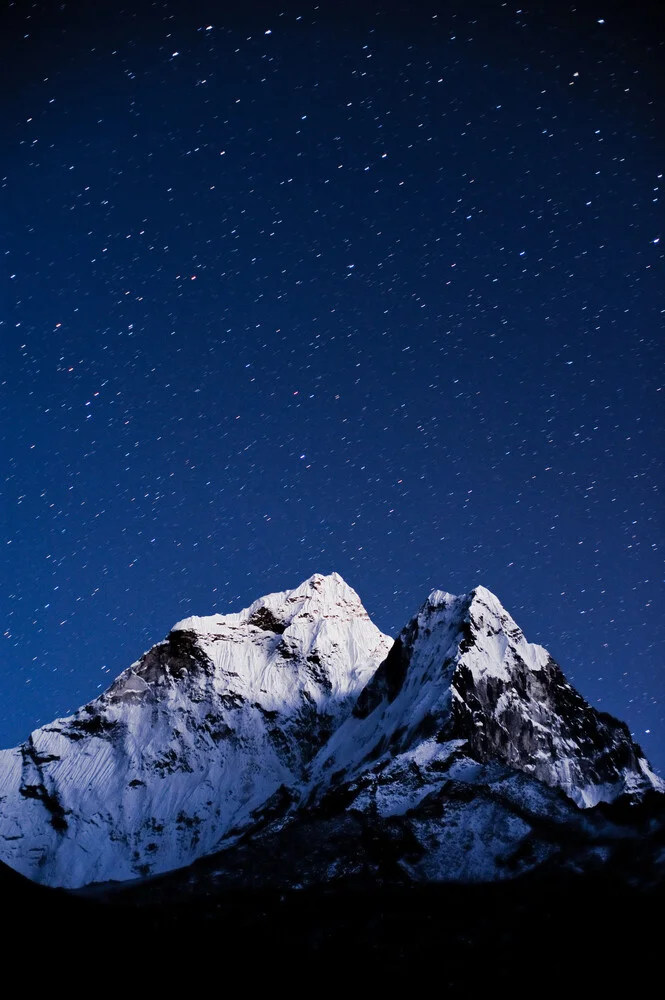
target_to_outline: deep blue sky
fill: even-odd
[[[0,100],[2,199],[2,601],[6,627],[0,691],[0,741],[4,746],[89,699],[185,615],[237,610],[265,592],[293,587],[312,573],[337,570],[357,589],[378,625],[394,635],[434,586],[460,593],[481,582],[496,592],[532,641],[544,643],[590,702],[625,719],[660,770],[665,770],[662,545],[663,312],[664,32],[646,4],[363,3],[257,3],[197,5],[174,3],[17,3],[3,5]]]

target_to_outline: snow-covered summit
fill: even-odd
[[[95,881],[132,878],[180,867],[231,842],[280,803],[290,802],[303,782],[309,761],[351,710],[356,697],[393,644],[370,620],[357,595],[337,574],[313,576],[298,588],[262,598],[240,613],[186,619],[116,679],[106,692],[71,716],[36,730],[21,747],[0,752],[0,858],[30,877],[53,884],[76,886]]]
[[[353,618],[370,619],[358,595],[337,572],[328,575],[314,574],[294,589],[270,594],[256,600],[247,608],[237,613],[204,617],[192,616],[177,623],[171,631],[194,631],[204,634],[215,634],[218,629],[245,624],[254,624],[261,628],[263,622],[270,622],[282,631],[299,619],[310,620],[314,618],[347,620]]]
[[[455,877],[454,859],[465,836],[477,835],[481,859],[492,844],[497,823],[503,823],[509,845],[515,807],[524,818],[526,808],[572,810],[629,795],[633,801],[663,787],[622,723],[591,708],[570,685],[545,649],[529,643],[496,597],[482,586],[460,597],[435,589],[394,642],[372,623],[355,591],[336,573],[313,576],[294,589],[264,596],[240,612],[185,619],[116,679],[106,692],[71,716],[35,730],[23,745],[0,753],[0,859],[37,881],[72,887],[111,879],[124,880],[179,868],[267,829],[290,829],[313,810],[348,809],[369,817],[404,816],[417,825],[420,808],[427,814],[423,844],[439,844],[438,860],[424,866],[442,877]],[[460,871],[492,878],[490,867],[469,857]],[[504,804],[508,788],[518,806]],[[501,802],[489,807],[501,788]]]
[[[351,718],[346,720],[319,753],[313,768],[313,782],[327,781],[326,774],[345,775],[347,780],[367,767],[367,761],[385,759],[413,748],[426,736],[435,736],[440,743],[457,740],[467,756],[481,763],[492,761],[504,763],[566,793],[579,806],[588,807],[624,794],[640,794],[649,789],[665,790],[623,723],[590,707],[568,681],[545,648],[530,643],[496,596],[480,585],[468,594],[456,596],[435,589],[400,634],[386,659],[361,693]]]

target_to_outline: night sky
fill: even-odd
[[[530,638],[546,646],[591,704],[624,718],[659,770],[665,770],[662,570],[664,227],[660,196],[665,168],[665,32],[648,3],[345,3],[44,2],[3,4],[0,49],[2,296],[2,605],[5,633],[0,690],[0,743],[10,745],[94,696],[183,616],[238,610],[262,594],[295,586],[314,572],[341,572],[382,629],[395,635],[434,587],[461,593],[481,582],[496,593]]]

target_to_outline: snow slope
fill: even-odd
[[[372,624],[356,593],[336,574],[312,577],[294,590],[266,596],[237,614],[188,618],[126,671],[99,697],[70,717],[37,729],[23,745],[0,753],[0,859],[34,880],[70,888],[106,880],[125,880],[183,867],[201,857],[273,834],[301,836],[310,820],[325,839],[326,872],[336,870],[334,830],[397,825],[418,851],[403,860],[403,870],[421,878],[493,878],[518,871],[543,862],[556,850],[549,840],[535,842],[532,829],[542,820],[580,827],[579,810],[625,798],[634,801],[664,789],[622,723],[591,708],[570,685],[544,648],[529,643],[495,596],[482,587],[459,597],[435,590],[394,643]]]
[[[413,620],[404,628],[385,661],[363,691],[351,717],[344,722],[321,751],[313,767],[314,783],[328,784],[330,772],[345,780],[367,767],[369,762],[390,758],[434,735],[439,743],[462,741],[467,755],[479,762],[498,761],[562,790],[578,805],[585,808],[624,794],[639,794],[651,788],[663,790],[663,783],[655,776],[625,725],[607,714],[596,712],[569,684],[544,647],[528,643],[518,626],[493,594],[481,586],[467,595],[457,596],[434,590]]]
[[[326,577],[315,575],[294,590],[266,596],[238,614],[187,619],[120,676],[104,694],[73,715],[36,730],[21,747],[0,752],[0,858],[34,880],[70,887],[111,879],[127,879],[180,867],[234,839],[241,831],[264,820],[263,813],[284,802],[304,779],[306,764],[349,711],[355,698],[393,644],[372,624],[356,593],[336,574]]]

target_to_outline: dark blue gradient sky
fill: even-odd
[[[0,681],[0,741],[6,745],[91,698],[184,615],[237,610],[261,594],[294,586],[312,573],[337,570],[357,589],[380,628],[395,634],[434,586],[460,593],[480,582],[495,591],[532,641],[544,643],[590,702],[625,719],[660,770],[665,770],[662,545],[663,309],[664,33],[649,4],[465,4],[291,3],[279,5],[167,3],[14,3],[4,7],[2,38],[2,384],[4,664]]]

